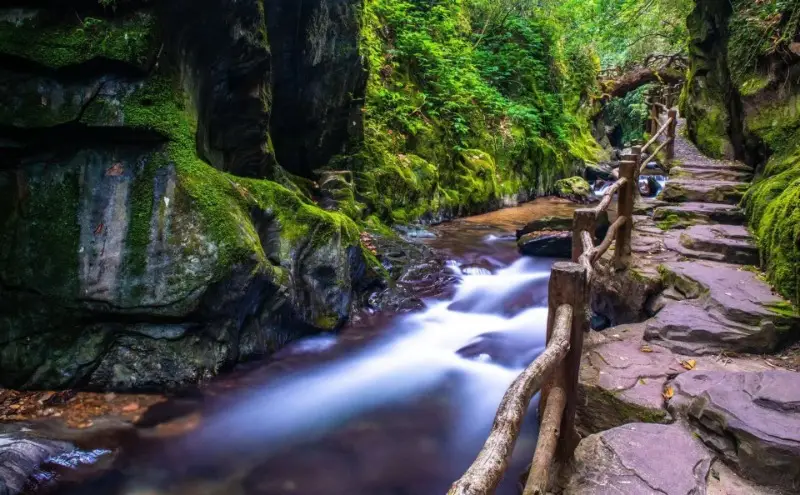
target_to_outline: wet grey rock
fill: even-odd
[[[528,256],[532,256],[558,258],[566,259],[571,257],[572,241],[572,231],[544,231],[542,232],[536,232],[524,235],[518,240],[518,244],[521,254]]]
[[[669,410],[688,421],[696,435],[742,475],[759,483],[777,486],[795,492],[800,489],[800,374],[788,371],[774,370],[759,372],[698,372],[681,374],[672,384],[675,394],[669,403]]]
[[[25,432],[25,428],[13,425],[0,425],[0,495],[15,495],[22,492],[28,479],[44,461],[51,457],[74,450],[73,446],[67,442],[44,439]]]
[[[526,226],[516,231],[517,243],[521,253],[528,256],[535,256],[559,258],[570,258],[572,247],[572,232],[573,216],[549,216],[529,222]],[[595,234],[597,239],[604,239],[609,226],[608,214],[604,211],[597,220],[597,228]]]
[[[584,438],[579,445],[564,481],[564,494],[684,495],[705,493],[708,474],[713,457],[692,434],[678,425],[663,425],[636,423],[622,426]]]

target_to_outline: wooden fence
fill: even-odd
[[[549,286],[549,311],[546,349],[511,385],[502,399],[489,436],[475,461],[463,476],[453,484],[447,495],[486,495],[494,493],[504,474],[531,400],[535,393],[541,391],[539,437],[524,495],[544,494],[549,483],[555,459],[563,462],[570,459],[579,440],[575,425],[578,395],[577,390],[584,334],[589,331],[589,312],[590,282],[598,260],[616,243],[614,264],[617,269],[627,269],[631,251],[632,218],[638,165],[635,155],[627,155],[620,167],[620,177],[606,192],[597,207],[576,210],[574,218],[572,262],[559,262],[553,266]],[[611,204],[615,195],[618,195],[618,215],[601,242],[595,246],[595,233],[598,220]]]
[[[494,493],[505,473],[525,416],[533,396],[541,390],[539,438],[523,495],[542,495],[546,493],[556,461],[562,464],[571,458],[579,440],[575,425],[578,394],[578,383],[584,335],[589,329],[590,283],[598,261],[614,243],[615,247],[613,265],[616,270],[627,269],[630,262],[634,204],[638,191],[638,175],[662,149],[666,149],[667,160],[673,158],[677,115],[677,111],[666,108],[667,122],[657,126],[651,140],[643,147],[634,147],[632,154],[624,156],[619,169],[619,179],[607,190],[597,207],[577,209],[573,222],[572,261],[556,263],[553,267],[549,284],[549,309],[546,350],[513,382],[502,399],[489,436],[477,458],[463,476],[452,485],[447,495],[488,495]],[[617,216],[601,242],[595,243],[597,222],[610,206],[616,194],[618,198]],[[642,153],[663,137],[662,143],[647,159],[641,160]]]

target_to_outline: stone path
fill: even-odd
[[[767,494],[800,492],[800,374],[783,369],[787,362],[771,354],[800,335],[800,319],[793,308],[765,282],[757,269],[759,254],[738,205],[752,178],[752,171],[744,164],[708,159],[683,137],[676,139],[676,163],[658,200],[639,204],[634,222],[633,267],[623,275],[601,270],[593,284],[593,308],[617,325],[588,335],[581,369],[579,421],[584,436],[573,462],[563,474],[557,490],[577,494]]]

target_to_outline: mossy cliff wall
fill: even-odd
[[[793,1],[754,2],[738,0],[720,7],[715,0],[698,2],[689,26],[695,39],[705,39],[703,52],[692,51],[693,67],[706,63],[705,53],[724,53],[727,57],[717,59],[716,88],[727,87],[729,91],[717,91],[712,84],[698,84],[694,72],[684,100],[689,127],[698,131],[692,136],[705,151],[712,153],[717,146],[703,146],[703,142],[721,144],[720,149],[732,146],[735,156],[757,167],[757,177],[742,203],[761,251],[763,263],[771,280],[785,297],[800,305],[800,3]],[[710,125],[705,113],[693,111],[700,107],[716,109],[728,125]],[[713,21],[724,27],[724,36],[705,37],[704,30]],[[725,17],[720,19],[719,12],[726,12]],[[725,114],[724,109],[735,109]]]
[[[0,10],[0,149],[4,159],[0,165],[0,386],[25,388],[86,386],[99,389],[141,389],[177,386],[203,379],[240,360],[270,352],[297,336],[336,328],[350,315],[354,300],[372,278],[359,241],[360,227],[344,214],[322,210],[306,197],[277,163],[269,134],[272,86],[271,61],[262,2],[209,0],[190,2],[74,2],[65,9],[20,5]]]

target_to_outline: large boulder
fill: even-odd
[[[570,258],[572,247],[572,234],[573,216],[548,216],[530,222],[516,232],[518,246],[521,253],[528,256],[534,256],[558,258]],[[597,220],[595,235],[597,239],[604,239],[610,225],[607,213],[602,211]]]
[[[577,176],[557,181],[555,185],[556,191],[558,196],[579,203],[587,203],[592,200],[593,194],[590,184],[583,178]]]
[[[63,16],[56,7],[34,11],[7,10],[0,17],[0,52],[21,62],[3,68],[10,75],[0,98],[0,144],[6,160],[0,168],[0,343],[0,385],[17,388],[153,389],[194,383],[242,360],[272,352],[290,340],[309,333],[334,330],[346,321],[376,270],[378,261],[362,251],[359,228],[344,213],[320,209],[275,161],[269,134],[271,77],[263,7],[258,1],[209,0],[199,9],[177,0],[154,10],[139,2],[114,10],[87,3]]]

